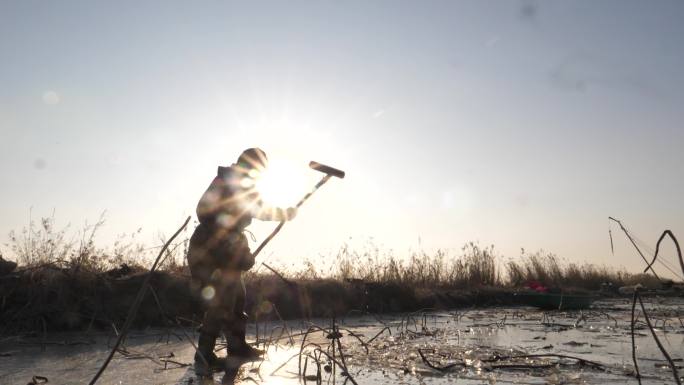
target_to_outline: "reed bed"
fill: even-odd
[[[446,288],[495,287],[521,287],[531,280],[558,287],[597,290],[606,285],[616,287],[639,284],[648,287],[659,287],[660,282],[650,274],[634,273],[609,267],[585,263],[568,262],[551,253],[539,252],[528,254],[523,250],[520,255],[509,259],[498,253],[493,245],[484,246],[469,241],[458,252],[439,250],[429,253],[423,250],[413,251],[401,257],[390,250],[383,250],[370,243],[356,250],[345,244],[332,256],[320,258],[333,263],[323,264],[308,259],[297,265],[277,268],[285,279],[310,281],[319,279],[379,284],[407,285],[412,287],[442,289]],[[98,247],[95,243],[96,232],[105,224],[104,213],[92,224],[86,224],[74,233],[69,226],[60,229],[56,227],[54,215],[31,222],[19,232],[11,232],[5,247],[20,271],[33,270],[47,266],[73,272],[84,271],[94,274],[120,276],[145,270],[151,256],[160,248],[144,246],[138,239],[141,230],[119,236],[111,247]],[[171,244],[160,262],[158,271],[189,276],[185,258],[191,229],[186,229],[177,243]],[[263,275],[266,269],[257,268],[247,274],[248,279]],[[160,237],[160,245],[166,240]],[[4,258],[0,251],[0,261]]]
[[[642,273],[635,273],[587,263],[566,262],[554,254],[540,251],[529,255],[522,252],[522,256],[507,259],[497,253],[494,246],[482,247],[475,243],[471,242],[463,246],[459,255],[440,250],[430,254],[423,251],[414,252],[407,258],[398,258],[390,254],[382,254],[378,249],[367,249],[360,253],[343,246],[338,253],[331,276],[340,280],[359,280],[376,283],[393,283],[428,288],[462,288],[482,286],[505,287],[520,287],[531,281],[537,281],[551,286],[591,290],[599,290],[607,285],[613,287],[640,284],[646,287],[659,287],[660,283],[654,276]]]
[[[256,316],[262,308],[278,308],[284,318],[328,316],[359,308],[373,312],[408,311],[429,307],[445,308],[476,305],[505,305],[511,302],[509,293],[531,281],[538,281],[548,286],[595,291],[606,286],[617,287],[639,283],[646,288],[659,288],[661,283],[651,275],[630,273],[596,265],[566,262],[552,254],[540,252],[507,259],[490,246],[483,247],[470,241],[458,253],[441,250],[430,253],[422,250],[410,252],[408,256],[399,256],[370,244],[357,250],[344,244],[331,258],[321,258],[332,262],[327,266],[319,266],[313,261],[304,261],[300,268],[256,267],[244,275],[248,292],[247,311]],[[11,234],[5,249],[10,251],[12,263],[0,258],[0,335],[24,329],[77,330],[93,327],[108,327],[125,319],[126,312],[141,284],[147,279],[150,253],[159,253],[160,248],[143,246],[137,239],[138,232],[122,236],[111,248],[96,247],[95,233],[104,223],[103,217],[69,237],[69,228],[56,229],[54,216],[30,224],[20,232]],[[185,262],[190,229],[185,231],[162,254],[149,285],[158,296],[145,296],[143,309],[134,322],[135,326],[163,325],[169,321],[157,307],[157,301],[170,313],[190,318],[199,316],[201,308],[190,288],[190,275]]]

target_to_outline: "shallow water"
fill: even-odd
[[[445,312],[420,312],[387,316],[351,314],[336,321],[342,335],[340,343],[344,353],[344,363],[340,362],[339,348],[335,347],[334,356],[358,384],[443,384],[455,381],[465,384],[515,383],[520,384],[574,384],[637,383],[633,373],[630,324],[631,303],[628,299],[597,302],[592,309],[582,312],[544,312],[530,308],[502,308],[474,309]],[[306,366],[306,382],[315,384],[318,374],[322,383],[352,383],[339,366],[328,365],[323,352],[333,355],[328,331],[312,330],[306,337],[304,355],[299,355],[304,334],[313,324],[329,329],[332,321],[319,319],[310,321],[270,322],[258,324],[261,346],[267,348],[266,360],[250,363],[229,363],[237,369],[214,375],[213,383],[299,384],[302,379],[298,373]],[[113,333],[84,334],[61,333],[44,336],[17,336],[0,340],[0,384],[26,384],[35,376],[44,376],[53,384],[87,384],[103,362],[114,339]],[[125,344],[125,354],[117,354],[97,384],[199,384],[191,366],[197,334],[192,327],[167,330],[157,329],[131,333]],[[684,316],[684,299],[649,299],[646,304],[650,317],[657,325],[657,335],[678,366],[684,366],[684,326],[680,318]],[[636,343],[639,367],[644,384],[674,383],[672,373],[647,328],[640,321],[637,325]],[[576,360],[568,358],[529,356],[550,354],[577,357],[600,364],[598,368],[590,364],[578,365]],[[253,341],[256,336],[256,325],[252,324],[249,330]],[[446,370],[430,368],[427,363],[436,367],[454,366]],[[313,356],[321,356],[319,369]]]

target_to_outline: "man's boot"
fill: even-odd
[[[251,346],[246,342],[246,327],[247,315],[244,313],[237,315],[238,319],[236,319],[232,327],[226,330],[227,348],[230,356],[238,357],[243,359],[252,360],[261,358],[264,355],[265,351]]]
[[[214,352],[217,337],[205,332],[200,331],[197,348],[194,358],[194,366],[196,375],[201,376],[210,376],[214,370],[223,370],[223,360],[217,357]]]

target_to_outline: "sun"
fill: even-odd
[[[260,193],[265,205],[284,208],[294,206],[306,192],[306,166],[297,165],[287,159],[277,158],[269,160],[268,167],[261,174],[256,182],[255,188]]]

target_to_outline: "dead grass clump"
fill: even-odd
[[[465,245],[460,256],[454,256],[443,250],[439,250],[432,255],[424,251],[412,252],[407,260],[403,260],[396,257],[390,252],[382,255],[377,247],[367,248],[359,252],[355,250],[350,250],[346,244],[338,252],[332,276],[342,281],[353,281],[357,280],[369,283],[379,283],[405,285],[423,288],[459,288],[473,286],[492,286],[501,284],[496,258],[493,246],[483,248],[472,242]]]
[[[29,224],[18,231],[11,231],[8,238],[9,242],[5,243],[15,261],[19,264],[22,269],[31,269],[47,265],[79,271],[86,271],[98,273],[106,272],[122,265],[133,267],[141,267],[149,260],[149,253],[158,249],[158,247],[146,248],[138,239],[142,229],[129,234],[120,234],[111,247],[97,247],[96,238],[98,232],[106,222],[104,211],[93,225],[86,222],[80,230],[71,231],[71,226],[67,225],[61,228],[57,228],[54,212],[51,216],[42,218],[38,221],[29,218]],[[166,251],[162,267],[170,271],[183,271],[185,264],[185,256],[188,244],[187,239],[173,245]],[[161,243],[165,240],[160,237]]]
[[[654,276],[646,274],[635,274],[602,266],[565,262],[556,255],[540,251],[530,255],[524,254],[516,259],[503,262],[501,257],[496,254],[493,246],[482,247],[472,241],[462,248],[461,255],[455,256],[441,249],[431,255],[424,251],[412,252],[408,259],[398,259],[390,252],[382,254],[377,247],[367,247],[360,251],[350,249],[345,245],[338,252],[330,275],[338,280],[405,285],[420,288],[443,289],[456,289],[504,286],[509,287],[520,287],[531,281],[537,281],[560,288],[599,290],[605,285],[616,288],[622,286],[640,284],[646,287],[659,288],[660,284]],[[308,270],[315,271],[310,263]],[[306,276],[318,276],[309,272]]]
[[[530,281],[537,281],[558,287],[571,288],[578,288],[590,290],[600,290],[605,283],[617,288],[621,286],[632,285],[639,283],[647,287],[660,287],[658,280],[651,275],[643,274],[634,274],[609,268],[605,266],[598,266],[591,264],[563,263],[556,255],[548,253],[538,252],[531,255],[524,255],[515,260],[508,261],[506,265],[507,277],[507,284],[513,286],[521,286]]]

